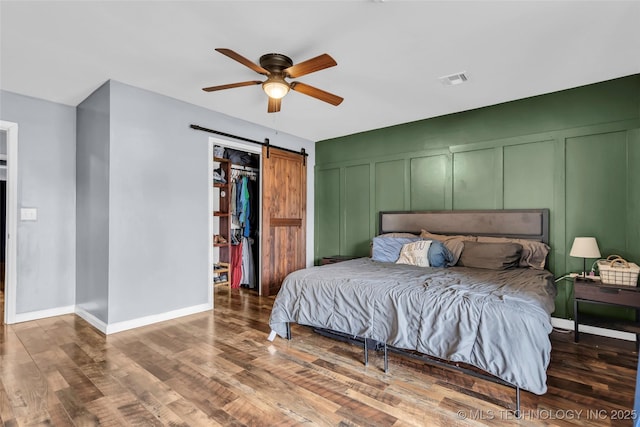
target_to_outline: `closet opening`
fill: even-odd
[[[213,154],[212,170],[213,190],[210,194],[212,201],[212,219],[211,230],[213,254],[212,259],[212,283],[214,287],[225,287],[231,290],[243,289],[259,293],[260,289],[261,176],[260,172],[261,164],[260,152],[244,145],[214,138],[210,138]]]

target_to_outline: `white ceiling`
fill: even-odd
[[[109,78],[162,94],[310,140],[321,140],[451,113],[640,73],[640,1],[392,1],[172,1],[4,1],[0,3],[1,26],[0,89],[75,106]],[[301,77],[300,81],[346,98],[338,108],[293,91],[282,100],[282,112],[267,114],[267,98],[258,85],[210,93],[202,92],[202,87],[264,78],[213,49],[218,47],[229,48],[256,62],[263,53],[274,52],[286,54],[296,63],[327,52],[337,61],[338,66]],[[470,81],[462,85],[445,87],[437,78],[460,71],[466,71]]]

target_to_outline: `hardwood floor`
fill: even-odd
[[[1,328],[4,324],[4,320],[5,316],[4,317],[5,298],[5,294],[4,290],[0,290],[0,326]]]
[[[4,324],[4,320],[5,316],[4,317],[5,299],[5,263],[0,261],[0,328]]]
[[[554,332],[552,361],[548,371],[548,393],[542,396],[522,392],[523,419],[517,421],[506,407],[513,407],[516,393],[510,388],[391,354],[388,375],[382,371],[383,356],[372,351],[367,368],[362,363],[362,348],[317,335],[304,326],[292,325],[293,340],[267,341],[269,313],[274,297],[260,298],[250,291],[215,288],[215,313],[202,313],[105,337],[74,314],[2,327],[0,334],[0,423],[9,426],[46,425],[64,426],[119,425],[223,426],[325,425],[435,426],[470,425],[557,425],[565,426],[632,425],[631,420],[612,420],[612,416],[627,419],[632,408],[638,355],[632,343],[581,335],[581,344],[572,343],[572,335]]]

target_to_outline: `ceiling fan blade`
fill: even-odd
[[[269,97],[268,100],[268,113],[280,112],[281,103],[281,99],[276,99]]]
[[[339,105],[343,100],[343,98],[338,96],[314,87],[300,82],[293,82],[289,85],[291,89],[304,94],[315,98],[320,100],[331,104],[335,106]]]
[[[244,81],[246,82],[242,82],[222,85],[203,88],[203,91],[209,92],[227,89],[239,87],[255,85],[263,83],[262,81]]]
[[[215,50],[229,57],[251,69],[260,74],[269,75],[270,73],[269,71],[257,64],[244,57],[232,50],[224,48],[216,48]]]
[[[336,61],[328,54],[323,54],[313,58],[294,65],[282,71],[290,78],[295,78],[324,69],[332,67],[337,65]]]

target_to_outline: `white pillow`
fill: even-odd
[[[405,264],[423,267],[429,267],[428,251],[431,244],[431,240],[423,240],[405,244],[402,247],[399,258],[396,262],[398,264]]]

